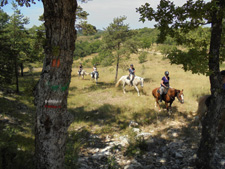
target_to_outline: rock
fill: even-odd
[[[129,126],[130,127],[137,127],[138,125],[138,123],[133,121],[130,121]]]
[[[120,143],[123,147],[124,146],[128,144],[129,143],[128,140],[127,136],[121,136],[119,137]]]
[[[136,136],[137,138],[140,137],[144,137],[146,139],[152,135],[151,133],[143,133],[145,132],[141,133]]]
[[[133,130],[132,128],[133,132],[138,133],[140,132],[140,129],[138,128],[133,128]]]
[[[225,167],[225,159],[222,159],[220,162],[221,165]]]
[[[167,161],[167,159],[163,158],[157,158],[157,160],[156,161],[162,164],[165,164]]]
[[[176,158],[183,158],[183,155],[180,153],[176,152],[175,155]]]
[[[124,169],[143,169],[144,168],[140,163],[136,162],[135,163],[131,163],[131,164],[125,166]]]

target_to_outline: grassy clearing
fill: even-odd
[[[147,61],[141,64],[138,63],[138,55],[131,55],[130,60],[123,60],[122,63],[127,61],[127,64],[133,63],[136,69],[136,75],[138,76],[145,77],[144,88],[140,97],[137,97],[137,92],[131,87],[127,86],[127,93],[123,95],[121,87],[115,88],[113,83],[115,74],[113,67],[97,67],[100,74],[99,84],[95,85],[87,75],[84,80],[76,78],[77,69],[74,68],[72,74],[72,78],[70,86],[71,89],[69,94],[68,105],[70,110],[79,110],[74,113],[76,119],[71,126],[71,128],[82,125],[93,130],[93,128],[99,128],[99,126],[108,126],[115,127],[122,132],[126,127],[121,128],[118,126],[124,126],[132,120],[138,122],[144,127],[155,122],[156,116],[155,101],[151,93],[154,88],[159,86],[161,79],[164,74],[165,70],[169,70],[171,79],[170,82],[171,86],[177,89],[184,89],[185,100],[185,104],[181,105],[177,100],[173,103],[174,114],[176,115],[180,113],[187,114],[195,112],[197,108],[197,98],[204,94],[209,93],[209,78],[202,75],[196,75],[189,72],[184,72],[180,66],[174,65],[170,65],[169,60],[163,58],[163,56],[157,53],[149,53],[147,57]],[[128,73],[120,68],[119,73],[119,77]],[[166,117],[166,112],[164,111],[158,114]],[[91,72],[92,68],[85,68],[86,72]],[[107,134],[112,132],[109,130],[105,130]],[[74,67],[80,62],[75,62]],[[100,119],[102,119],[102,123],[98,123]]]
[[[169,138],[167,133],[168,127],[164,126],[169,123],[174,128],[179,128],[175,121],[186,123],[187,119],[191,120],[195,111],[197,110],[197,98],[204,94],[208,94],[210,85],[208,78],[202,75],[195,75],[190,72],[184,72],[180,66],[174,65],[170,65],[169,60],[165,59],[162,55],[154,51],[148,51],[146,62],[139,64],[138,55],[131,55],[129,60],[121,59],[121,66],[118,77],[129,74],[123,67],[129,66],[130,62],[134,64],[137,76],[145,77],[144,87],[141,91],[141,96],[137,97],[137,93],[132,87],[126,86],[127,93],[123,95],[122,87],[115,88],[114,82],[115,72],[115,66],[103,67],[97,67],[100,74],[99,82],[97,85],[91,80],[90,76],[85,76],[84,80],[77,78],[77,72],[79,63],[89,59],[86,64],[90,66],[83,68],[88,72],[92,72],[91,59],[94,55],[87,57],[82,60],[77,60],[73,65],[72,77],[69,90],[68,105],[68,109],[74,116],[74,121],[69,128],[69,139],[67,144],[66,163],[67,166],[76,166],[76,162],[78,157],[78,153],[86,146],[90,146],[95,143],[87,141],[90,135],[99,135],[99,142],[104,142],[105,137],[111,137],[123,135],[131,135],[129,125],[130,121],[134,121],[138,123],[141,130],[147,132],[151,131],[155,136],[164,135],[165,139]],[[1,92],[0,104],[1,102],[0,117],[0,142],[1,149],[11,153],[5,158],[10,159],[14,159],[14,165],[18,164],[18,168],[22,168],[19,164],[25,164],[31,169],[33,164],[32,158],[34,153],[34,128],[33,124],[35,111],[32,100],[32,89],[39,76],[41,69],[34,66],[33,72],[28,74],[20,78],[20,85],[21,95],[5,95]],[[167,111],[158,112],[155,108],[155,101],[151,93],[153,89],[159,86],[162,77],[167,69],[170,73],[171,80],[170,82],[171,86],[177,89],[184,89],[185,102],[182,106],[176,99],[172,105],[173,113],[172,119],[173,123],[168,118]],[[131,140],[130,148],[128,147],[126,153],[135,155],[137,146],[140,147],[145,146],[144,140]],[[113,157],[109,161],[110,165],[117,166]],[[192,137],[190,130],[184,130],[183,133]],[[164,104],[160,105],[165,108]],[[16,154],[12,157],[10,156]]]

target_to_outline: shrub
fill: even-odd
[[[141,52],[140,56],[138,57],[139,61],[139,63],[143,63],[146,62],[147,56],[148,53],[146,52]]]

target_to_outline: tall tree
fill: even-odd
[[[225,0],[213,0],[210,2],[205,2],[202,0],[192,1],[194,0],[188,0],[182,7],[176,7],[173,2],[166,0],[161,0],[156,11],[147,3],[136,10],[141,14],[140,20],[145,21],[145,19],[152,20],[154,19],[157,23],[155,26],[161,31],[158,38],[159,42],[163,42],[166,38],[167,34],[174,38],[175,38],[178,44],[188,44],[189,50],[186,52],[176,50],[172,53],[177,55],[169,57],[173,63],[183,64],[184,68],[187,67],[195,73],[206,73],[210,75],[209,77],[211,86],[211,98],[208,111],[203,121],[202,136],[200,143],[200,146],[197,153],[198,157],[196,165],[197,168],[214,168],[212,163],[214,156],[215,145],[217,134],[218,121],[224,100],[224,92],[222,89],[222,82],[220,72],[221,44],[222,27],[223,27],[222,21],[225,16]],[[187,39],[185,35],[186,34],[202,25],[211,23],[211,34],[209,52],[208,51],[206,39],[201,40],[199,46],[193,47],[197,44],[197,39]],[[208,59],[208,69],[205,69],[205,64],[202,65],[198,64],[201,69],[198,69],[194,66],[196,61],[203,61],[199,60],[193,59],[193,53],[195,58],[199,57]]]
[[[124,23],[124,22],[126,19],[126,17],[124,15],[123,17],[119,17],[114,19],[112,23],[105,29],[105,33],[103,36],[103,42],[106,44],[103,47],[104,50],[108,50],[112,52],[115,52],[116,64],[116,68],[115,83],[116,83],[118,75],[118,71],[119,67],[120,57],[130,52],[137,52],[137,45],[135,45],[135,42],[129,40],[134,34],[135,32],[131,30],[129,30],[129,25]]]
[[[46,40],[44,48],[45,54],[43,69],[38,84],[36,85],[34,95],[35,95],[36,113],[35,142],[36,169],[57,168],[64,169],[65,140],[66,141],[68,127],[72,121],[71,115],[67,110],[67,103],[68,89],[71,77],[73,54],[75,47],[75,41],[76,33],[74,25],[75,23],[75,14],[77,6],[76,0],[42,0],[44,7],[44,15],[46,34]],[[16,0],[21,5],[30,6],[30,2],[35,2],[32,0]],[[2,0],[2,6],[8,1],[6,0]]]
[[[13,71],[14,67],[12,55],[13,55],[13,51],[11,47],[10,39],[8,35],[8,31],[7,29],[9,22],[10,16],[6,13],[1,10],[0,11],[0,86],[2,87],[12,83],[12,78],[13,80],[14,75]]]
[[[24,16],[18,8],[17,4],[13,2],[12,3],[14,13],[10,18],[10,19],[8,27],[8,31],[11,43],[11,47],[13,51],[13,55],[12,56],[14,60],[14,67],[16,82],[16,88],[17,94],[19,91],[18,70],[18,68],[19,64],[23,64],[24,57],[25,55],[24,54],[29,47],[29,45],[27,42],[27,38],[28,34],[25,28],[25,25],[29,23],[29,22],[28,18],[24,17]]]

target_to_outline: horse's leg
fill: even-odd
[[[170,116],[172,114],[170,113],[168,104],[165,100],[165,103],[167,111],[167,112]]]
[[[135,88],[138,93],[138,96],[140,96],[138,87],[135,85],[134,86]]]
[[[125,88],[126,84],[127,83],[123,82],[123,93],[125,94],[126,93]]]
[[[159,111],[160,112],[161,112],[160,105],[159,107],[158,97],[156,97],[156,102],[155,102],[158,107]]]

